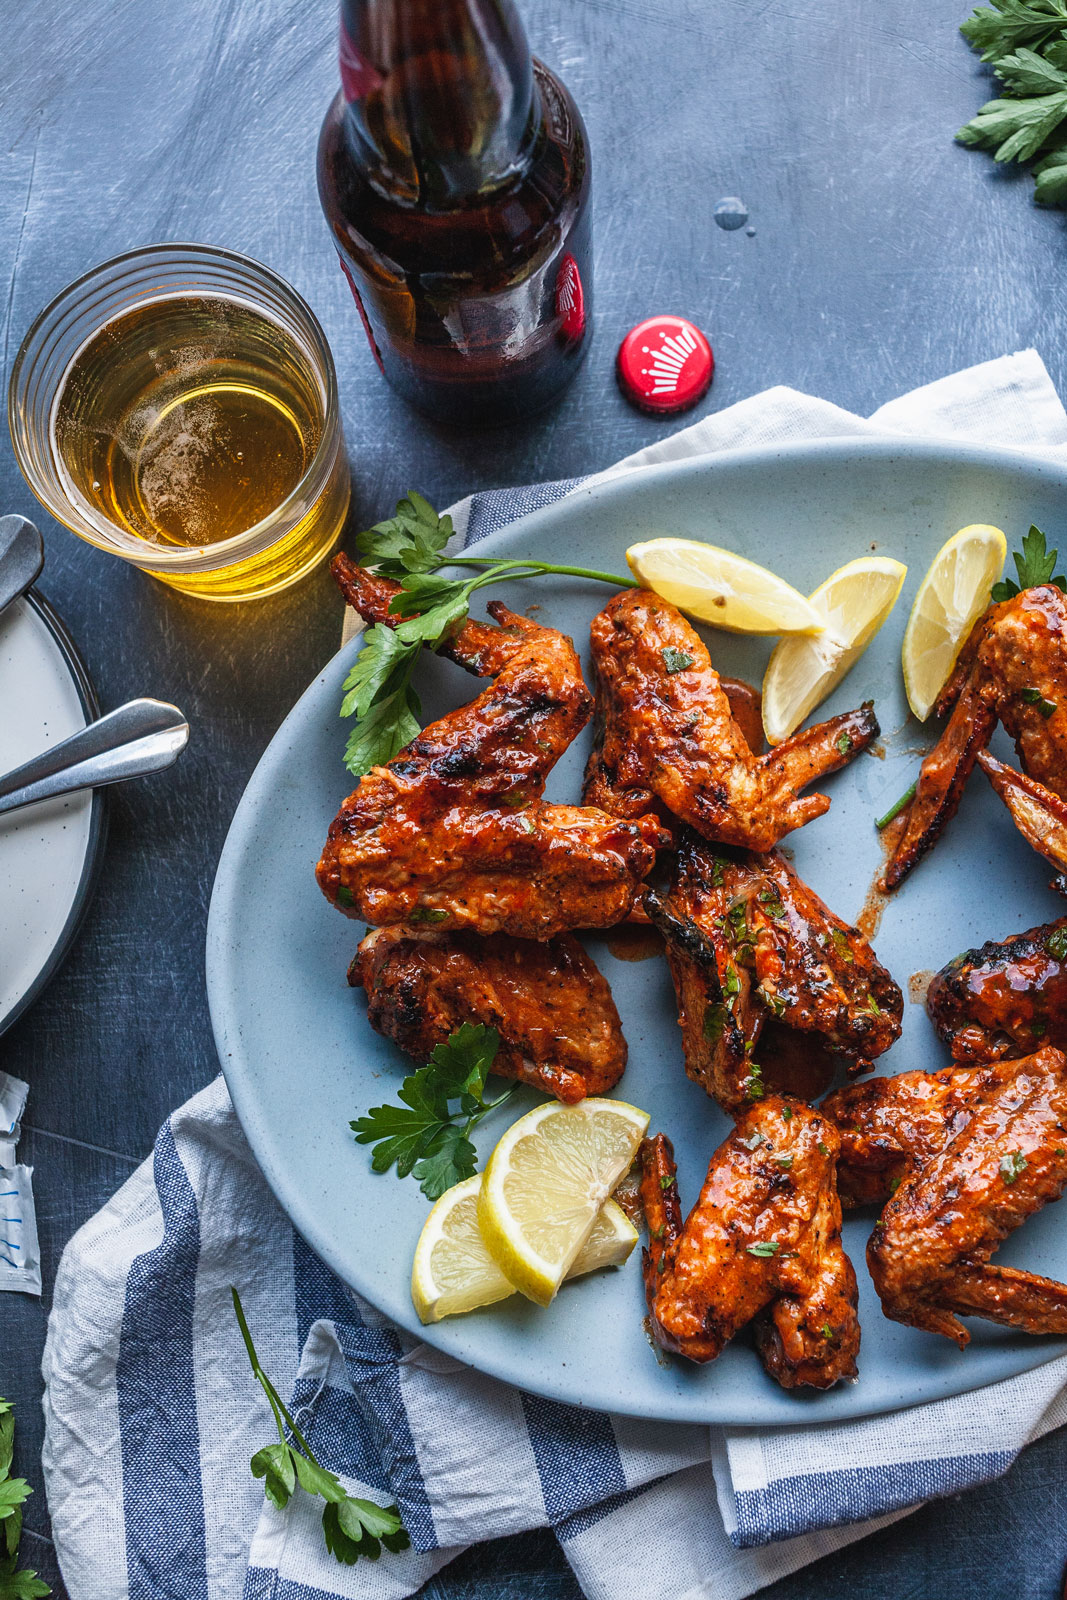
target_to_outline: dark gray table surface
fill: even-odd
[[[199,239],[256,255],[293,281],[320,316],[335,351],[355,489],[352,529],[376,519],[411,485],[443,505],[471,489],[588,473],[663,435],[668,425],[631,411],[615,390],[611,365],[620,336],[639,318],[662,309],[690,315],[709,333],[719,365],[704,412],[781,382],[866,413],[891,396],[963,366],[1033,343],[1064,390],[1064,215],[1032,207],[1029,181],[953,144],[952,133],[991,92],[987,75],[956,32],[968,0],[522,0],[533,46],[570,84],[588,123],[595,163],[596,336],[588,364],[557,410],[508,431],[457,433],[421,421],[392,396],[375,370],[319,211],[314,184],[314,140],[336,77],[334,0],[56,0],[45,6],[0,0],[0,309],[3,382],[30,318],[62,286],[98,260],[147,241]],[[231,815],[258,757],[291,704],[338,641],[341,608],[325,572],[274,600],[232,609],[185,600],[82,543],[40,513],[48,553],[43,589],[73,627],[107,709],[136,693],[176,700],[193,722],[193,743],[173,773],[116,791],[100,889],[64,971],[0,1044],[0,1063],[32,1084],[23,1158],[33,1163],[47,1291],[65,1241],[146,1156],[161,1120],[218,1070],[202,986],[204,926],[214,869]],[[1056,1434],[1029,1451],[1003,1481],[937,1506],[766,1591],[778,1600],[886,1595],[924,1597],[1054,1596],[1067,1547],[1067,1438]],[[428,1587],[435,1597],[575,1597],[579,1591],[548,1534],[488,1544],[459,1560]],[[20,1467],[40,1491],[40,1358],[49,1300],[0,1295],[0,1391],[17,1403]],[[61,1592],[41,1492],[28,1505],[24,1554]],[[38,515],[5,436],[0,441],[0,510]],[[712,207],[726,194],[744,198],[755,235],[715,227]]]

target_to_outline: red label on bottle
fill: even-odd
[[[363,57],[354,44],[342,20],[339,37],[339,65],[342,88],[346,101],[350,103],[363,98],[383,84],[383,78],[376,68]]]
[[[556,311],[561,320],[561,330],[569,338],[577,340],[585,330],[585,310],[584,297],[578,265],[572,254],[568,253],[562,259],[557,277],[555,295]]]
[[[350,270],[344,258],[339,254],[339,263],[351,289],[373,356],[380,370],[384,373],[384,365],[358,288]]]

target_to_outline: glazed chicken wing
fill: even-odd
[[[977,760],[998,797],[1003,801],[1022,837],[1062,874],[1067,872],[1067,802],[1035,779],[1018,771],[982,750],[978,755]],[[1063,892],[1063,883],[1054,879],[1053,886]]]
[[[666,938],[668,960],[676,988],[687,1073],[732,1114],[758,1096],[775,1076],[774,1049],[761,1053],[762,1067],[753,1055],[765,1027],[817,1036],[833,1051],[863,1065],[886,1050],[899,1035],[903,1005],[901,992],[860,932],[837,918],[776,850],[764,855],[718,851],[688,833],[681,843],[669,892],[648,891],[645,902],[651,918]],[[826,1086],[827,1080],[813,1087],[812,1096]]]
[[[752,1321],[763,1364],[782,1386],[826,1388],[855,1373],[860,1337],[855,1273],[841,1243],[841,1211],[835,1187],[837,1131],[810,1107],[774,1096],[750,1108],[713,1156],[698,1202],[683,1224],[672,1147],[663,1134],[645,1142],[641,1152],[641,1193],[649,1230],[649,1245],[642,1258],[653,1333],[662,1346],[700,1363],[714,1360],[733,1336]]]
[[[350,915],[375,925],[419,925],[545,940],[568,928],[612,926],[627,914],[664,835],[652,815],[623,820],[590,806],[549,805],[541,799],[547,775],[588,719],[592,705],[572,643],[566,636],[491,602],[489,609],[498,626],[467,621],[442,652],[473,672],[494,680],[474,701],[426,727],[397,757],[367,773],[332,822],[316,875],[327,897]],[[387,611],[398,586],[336,557],[332,568],[347,598],[366,620],[395,626],[401,619]]]
[[[937,973],[928,987],[926,1007],[937,1031],[958,1062],[979,1061],[1027,1055],[1041,1042],[1067,1049],[1067,921],[1065,917],[960,954]]]
[[[970,1337],[958,1317],[972,1314],[1031,1333],[1067,1333],[1067,1288],[1051,1279],[989,1264],[989,1258],[1006,1236],[1067,1186],[1067,1056],[1047,1046],[1029,1057],[931,1073],[914,1072],[845,1089],[827,1099],[822,1108],[841,1128],[840,1186],[845,1199],[888,1202],[868,1246],[868,1264],[887,1317],[948,1337],[964,1348]]]
[[[953,713],[939,741],[924,761],[905,824],[884,877],[887,888],[895,888],[934,842],[955,812],[976,758],[988,743],[998,719],[1013,738],[1025,773],[1059,798],[1067,800],[1067,597],[1054,585],[1031,588],[990,607],[976,625],[936,706],[938,714]]]
[[[374,929],[363,939],[349,972],[349,982],[365,988],[371,1025],[422,1062],[464,1022],[482,1023],[497,1029],[501,1040],[492,1071],[527,1083],[569,1104],[614,1088],[624,1069],[627,1052],[619,1017],[606,981],[577,940],[565,933],[543,944],[500,936],[488,940],[468,933],[412,933],[401,928]]]
[[[823,814],[831,803],[826,796],[801,794],[809,785],[851,761],[879,733],[871,708],[861,708],[799,733],[764,756],[754,755],[731,713],[730,703],[701,639],[676,608],[649,591],[637,589],[617,594],[593,620],[590,634],[599,687],[597,740],[586,774],[585,800],[625,817],[646,813],[655,800],[708,839],[764,852],[788,832]]]

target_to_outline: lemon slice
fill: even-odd
[[[500,1139],[486,1166],[478,1199],[478,1219],[485,1242],[502,1273],[523,1293],[540,1304],[548,1304],[579,1255],[593,1229],[599,1211],[631,1163],[648,1125],[648,1114],[624,1102],[591,1097],[571,1107],[550,1101],[520,1118]]]
[[[805,597],[770,571],[734,553],[709,544],[673,537],[663,537],[631,546],[626,553],[628,565],[639,582],[690,615],[723,630],[747,634],[821,634],[825,621]]]
[[[789,736],[846,675],[888,617],[898,597],[907,572],[907,566],[891,558],[870,556],[855,560],[836,570],[808,599],[825,621],[825,631],[818,635],[797,635],[782,640],[772,653],[762,685],[762,714],[767,741],[774,746]]]
[[[482,1179],[477,1175],[454,1186],[441,1197],[430,1212],[416,1248],[412,1274],[412,1299],[421,1322],[429,1323],[489,1305],[515,1293],[515,1287],[500,1271],[485,1245],[477,1219],[477,1202]],[[620,1265],[630,1256],[639,1235],[615,1201],[609,1198],[599,1210],[592,1231],[567,1276],[572,1279],[602,1267]]]
[[[904,633],[902,662],[906,693],[912,712],[921,721],[925,720],[953,670],[958,656],[975,622],[989,604],[992,585],[999,579],[1008,550],[1004,533],[995,526],[978,524],[963,527],[942,546],[921,583]]]

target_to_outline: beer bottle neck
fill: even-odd
[[[340,57],[346,138],[352,158],[379,189],[398,201],[445,209],[498,188],[523,169],[536,133],[535,96],[530,49],[513,0],[341,0]]]

